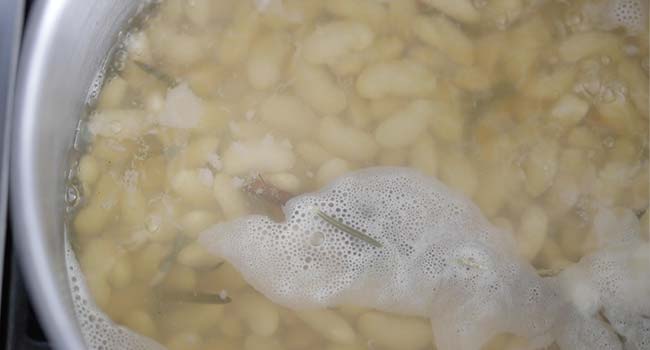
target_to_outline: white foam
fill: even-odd
[[[164,350],[164,347],[151,339],[140,335],[122,326],[116,324],[105,314],[95,304],[86,284],[84,276],[74,253],[66,236],[65,247],[65,256],[66,266],[68,270],[68,280],[72,297],[74,311],[83,337],[89,350]]]
[[[509,332],[531,339],[536,345],[545,346],[552,340],[549,333],[562,299],[539,277],[531,267],[516,255],[512,237],[488,223],[474,204],[436,180],[407,168],[372,168],[344,175],[317,193],[303,195],[290,200],[284,209],[287,221],[279,224],[264,216],[251,216],[232,222],[217,225],[201,235],[200,240],[210,251],[227,259],[237,267],[249,283],[273,301],[294,309],[323,307],[339,305],[358,305],[398,313],[431,317],[438,349],[478,349],[495,334]],[[383,247],[377,248],[338,230],[316,215],[316,208],[367,234],[382,243]]]
[[[644,31],[648,32],[648,0],[604,0],[600,2],[587,4],[587,15],[597,24],[604,29],[608,30],[618,28],[624,28],[630,34],[637,34]]]

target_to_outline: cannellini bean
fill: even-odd
[[[339,158],[334,158],[322,164],[322,165],[318,170],[316,177],[318,184],[322,186],[327,184],[336,178],[350,171],[350,167],[347,161]]]
[[[442,165],[440,171],[440,177],[442,181],[451,187],[461,192],[467,196],[472,197],[476,191],[478,186],[478,180],[476,171],[473,165],[464,155],[457,151],[452,151],[443,157]]]
[[[567,139],[567,145],[574,147],[582,148],[587,149],[598,149],[601,144],[600,138],[587,126],[577,126],[571,130],[568,134]]]
[[[549,100],[556,99],[564,94],[573,86],[576,74],[576,68],[573,66],[561,66],[550,73],[546,72],[540,72],[523,86],[523,93],[527,96],[544,100]]]
[[[215,174],[214,181],[213,193],[225,217],[229,220],[245,215],[247,212],[246,200],[240,190],[236,188],[233,182],[233,178],[225,174]]]
[[[416,100],[410,104],[403,110],[397,113],[392,117],[382,122],[375,131],[375,138],[378,144],[384,148],[393,149],[407,147],[416,142],[419,137],[425,130],[429,119],[433,118],[433,113],[434,109],[431,102],[427,100]]]
[[[279,326],[279,313],[277,307],[267,299],[255,292],[246,292],[238,297],[237,307],[243,318],[248,326],[255,335],[263,337],[270,337],[276,332]]]
[[[217,326],[224,316],[224,309],[223,305],[216,305],[179,303],[172,309],[166,313],[161,317],[159,322],[165,330],[169,331],[171,330],[183,332],[201,333],[211,329]]]
[[[334,78],[325,68],[298,61],[293,70],[294,82],[294,92],[311,106],[314,110],[322,115],[328,115],[335,116],[342,112],[347,106],[347,98],[343,89],[339,87]]]
[[[463,135],[465,128],[465,119],[459,108],[458,108],[451,102],[441,101],[436,101],[432,104],[433,108],[432,116],[430,119],[430,125],[429,129],[433,135],[434,139],[449,143],[458,143],[463,139]]]
[[[208,206],[212,203],[214,203],[214,197],[210,192],[210,188],[213,187],[213,174],[209,169],[205,168],[193,170],[182,170],[171,178],[171,187],[174,192],[189,203],[198,206]]]
[[[153,57],[152,55],[150,42],[145,32],[141,31],[138,32],[130,33],[126,40],[126,45],[128,56],[131,60],[137,60],[142,62],[149,63],[153,62]]]
[[[128,313],[125,317],[123,321],[124,325],[132,330],[136,331],[138,333],[151,338],[155,336],[157,332],[156,325],[152,318],[146,311],[142,310],[135,310]]]
[[[589,104],[585,101],[573,94],[566,94],[559,99],[551,108],[550,113],[550,117],[564,126],[574,126],[580,122],[586,115],[589,109]]]
[[[309,349],[314,347],[314,346],[320,339],[319,335],[314,331],[308,327],[304,325],[294,325],[289,328],[283,340],[283,344],[284,344],[287,350],[296,350]]]
[[[453,1],[439,0],[425,0],[425,2],[439,11],[458,21],[465,23],[474,23],[480,20],[480,14],[473,4],[470,0],[457,0]]]
[[[386,98],[376,99],[370,100],[369,107],[369,111],[373,118],[379,120],[383,120],[395,114],[400,110],[404,109],[411,102],[410,99],[405,98],[393,97],[388,97]]]
[[[97,276],[93,276],[87,273],[86,278],[86,282],[95,303],[99,308],[104,309],[108,307],[110,300],[112,291],[110,286],[105,278],[101,278]]]
[[[425,135],[420,138],[413,146],[410,151],[409,158],[409,162],[410,166],[415,168],[430,176],[436,177],[438,160],[435,145],[432,139]]]
[[[211,157],[215,155],[218,149],[219,139],[215,137],[200,137],[191,142],[181,153],[180,157],[184,166],[188,168],[197,168],[210,163]]]
[[[506,182],[510,179],[503,174],[502,168],[491,168],[481,172],[478,189],[475,195],[474,200],[486,216],[491,217],[497,214],[504,205],[507,199],[508,190]]]
[[[99,160],[103,160],[110,164],[117,165],[122,163],[131,158],[136,148],[135,143],[130,140],[122,139],[124,140],[117,140],[113,138],[105,137],[95,137],[95,141],[93,144],[92,155]]]
[[[113,109],[119,107],[123,100],[126,95],[128,84],[125,80],[118,76],[116,76],[106,83],[102,90],[101,95],[98,102],[97,109]]]
[[[265,135],[269,135],[269,126],[254,120],[249,121],[247,120],[242,121],[232,121],[229,123],[230,133],[234,140],[243,141],[249,141],[254,142],[262,139]]]
[[[636,62],[632,60],[625,60],[618,65],[618,75],[625,80],[628,86],[628,92],[633,103],[641,115],[642,114],[647,120],[650,115],[649,114],[648,96],[650,96],[648,78],[644,73],[640,65]]]
[[[337,16],[355,20],[367,24],[375,30],[381,30],[387,18],[387,11],[381,3],[373,0],[359,0],[355,1],[341,0],[329,0],[325,2],[325,9],[329,12]]]
[[[394,350],[411,350],[421,349],[432,343],[432,335],[430,322],[420,319],[408,317],[401,317],[373,311],[363,314],[358,320],[358,327],[361,333],[368,339],[383,347]]]
[[[192,132],[199,135],[212,136],[220,134],[227,130],[229,120],[231,116],[232,112],[228,105],[221,101],[214,100],[203,102],[203,112],[196,127]]]
[[[577,202],[581,193],[575,178],[572,176],[564,174],[559,174],[545,196],[545,200],[548,210],[552,216],[560,216],[568,212]]]
[[[247,69],[248,79],[252,87],[259,89],[268,89],[275,85],[280,79],[285,61],[291,50],[291,46],[289,38],[286,33],[280,32],[274,32],[259,39],[255,42],[251,50],[247,64]]]
[[[260,26],[260,19],[259,12],[251,6],[250,2],[246,1],[239,1],[233,18],[229,27],[226,28],[217,49],[217,56],[220,62],[228,65],[240,62],[248,53],[252,41],[259,30]]]
[[[134,139],[140,136],[152,126],[152,119],[147,117],[142,111],[134,110],[122,110],[116,109],[114,110],[104,110],[91,115],[87,125],[90,132],[94,135],[98,135],[106,137],[110,137],[118,140],[127,139]]]
[[[111,269],[108,275],[108,281],[110,285],[116,288],[124,288],[130,284],[132,280],[132,270],[130,261],[126,255],[122,255],[116,260]]]
[[[319,141],[326,150],[337,156],[347,159],[360,162],[369,161],[374,158],[378,151],[378,147],[372,136],[362,130],[345,126],[340,120],[330,117],[322,118],[319,128]]]
[[[223,155],[224,172],[233,175],[247,174],[253,171],[274,173],[287,171],[293,167],[295,163],[295,157],[291,149],[291,145],[286,142],[277,142],[269,135],[261,140],[257,141],[233,142]]]
[[[599,103],[596,107],[599,113],[599,119],[608,127],[616,133],[620,135],[633,134],[645,129],[643,123],[633,105],[624,97],[617,95],[614,101],[606,103]]]
[[[270,126],[280,132],[284,133],[293,138],[307,138],[315,132],[315,127],[318,123],[318,118],[299,98],[289,95],[273,95],[263,102],[260,108],[261,119]]]
[[[413,97],[426,96],[431,94],[436,90],[437,82],[435,75],[424,66],[418,63],[409,61],[402,60],[400,61],[380,62],[366,67],[360,74],[357,80],[356,87],[357,91],[361,97],[373,99],[377,99],[394,96],[397,97]]]
[[[330,350],[366,350],[367,348],[366,346],[359,344],[331,344],[325,349]]]
[[[191,238],[196,238],[200,233],[208,228],[217,222],[219,218],[216,214],[211,211],[198,210],[194,210],[187,213],[182,216],[179,221],[180,226],[183,233]]]
[[[366,24],[349,21],[333,21],[316,28],[313,33],[306,38],[301,48],[301,52],[306,61],[315,64],[329,64],[334,63],[339,59],[349,53],[367,48],[373,43],[374,37],[373,31]]]
[[[555,142],[549,141],[540,141],[531,150],[525,163],[524,168],[526,175],[526,189],[529,194],[534,197],[541,195],[552,185],[558,169],[558,146]]]
[[[618,51],[618,39],[616,35],[612,33],[594,32],[578,32],[563,40],[558,47],[558,53],[561,59],[567,62],[575,62],[586,57],[601,53],[610,55]]]
[[[187,291],[187,292],[195,290],[197,285],[198,280],[196,272],[192,269],[188,267],[179,265],[174,265],[164,277],[162,281],[162,286],[167,289],[175,291]]]
[[[150,41],[152,51],[158,59],[174,68],[188,67],[200,61],[205,55],[202,40],[196,36],[179,32],[174,27],[164,24],[152,24],[147,31],[147,36]]]
[[[202,275],[201,281],[199,281],[202,290],[209,290],[215,292],[220,292],[223,290],[230,292],[237,291],[243,288],[247,285],[240,273],[231,265],[226,262],[218,268],[207,272]]]
[[[101,171],[99,163],[96,158],[91,155],[85,155],[79,160],[78,171],[78,177],[81,182],[90,185],[94,184],[99,177]]]
[[[419,16],[413,23],[413,29],[418,38],[424,42],[444,52],[452,60],[457,63],[465,65],[472,65],[475,60],[475,50],[473,42],[468,38],[466,34],[451,21],[442,16],[427,17],[423,16]]]
[[[462,66],[457,69],[454,75],[454,83],[460,88],[472,91],[481,91],[489,89],[491,85],[490,77],[487,72],[476,66]]]
[[[134,278],[137,280],[151,280],[152,276],[157,272],[161,262],[170,253],[172,246],[168,243],[163,243],[153,242],[155,243],[146,244],[143,248],[139,249],[133,257],[132,268],[133,266]]]
[[[330,64],[332,71],[338,76],[348,76],[358,74],[367,64],[396,59],[400,57],[404,49],[404,44],[399,38],[392,36],[378,38],[373,45],[368,48],[361,51],[351,53],[337,60],[334,64]]]
[[[402,0],[400,1],[391,1],[387,3],[388,7],[388,17],[389,15],[388,23],[391,29],[399,35],[403,37],[410,37],[411,33],[411,24],[419,12],[417,0]]]
[[[228,337],[233,338],[238,338],[243,336],[245,332],[244,326],[239,318],[234,315],[227,314],[221,321],[219,324],[219,329],[222,334]],[[238,347],[232,350],[240,349]]]
[[[519,25],[508,32],[506,45],[501,56],[502,62],[501,62],[506,74],[512,83],[519,84],[526,80],[539,57],[540,52],[544,46],[550,42],[552,38],[549,28],[543,20],[537,16],[521,22]]]
[[[120,202],[120,219],[123,224],[133,227],[141,226],[144,224],[147,211],[147,203],[144,194],[137,188],[132,188],[124,191]]]
[[[318,167],[327,160],[332,158],[331,154],[326,151],[323,147],[316,143],[308,141],[304,141],[306,142],[299,143],[296,148],[296,151],[302,159],[310,165],[316,167]]]
[[[83,236],[87,236],[96,235],[100,233],[109,221],[114,209],[119,205],[119,186],[111,173],[106,173],[100,179],[97,184],[90,203],[86,206],[79,210],[74,220],[73,225],[76,233]]]
[[[379,155],[378,164],[382,166],[404,166],[407,161],[407,153],[402,149],[394,149],[388,150],[383,152]]]
[[[178,255],[177,260],[179,263],[191,268],[198,269],[215,267],[224,261],[221,258],[209,253],[202,245],[196,242],[194,242],[189,244],[180,251]]]
[[[202,344],[203,340],[201,336],[195,333],[183,332],[184,333],[173,334],[166,343],[166,348],[170,350],[199,350]]]
[[[296,315],[311,328],[320,334],[328,340],[336,343],[347,344],[351,344],[355,342],[356,338],[356,333],[350,324],[342,317],[332,310],[326,309],[320,309],[318,310],[306,310],[296,312]]]
[[[119,253],[117,245],[111,240],[103,238],[92,239],[84,248],[83,253],[80,258],[80,264],[85,273],[89,275],[93,275],[101,277],[106,277],[119,257]]]
[[[296,176],[291,173],[286,172],[284,173],[276,173],[265,177],[265,179],[275,187],[281,190],[291,193],[296,194],[300,192],[301,186],[301,180]]]
[[[215,2],[211,0],[193,0],[191,1],[183,1],[183,8],[185,15],[191,22],[197,26],[202,27],[207,26],[212,17],[213,10],[212,5]]]
[[[550,239],[546,239],[544,244],[542,248],[538,254],[535,260],[539,262],[541,266],[552,271],[559,271],[573,264],[573,262],[567,259],[564,255],[560,247],[554,240]]]
[[[507,46],[507,41],[505,33],[500,31],[497,31],[477,38],[475,46],[475,55],[479,58],[476,63],[480,67],[487,73],[491,75],[494,73],[500,60],[504,50]]]
[[[544,242],[546,239],[548,227],[548,218],[544,210],[538,206],[534,205],[530,205],[524,212],[519,227],[515,233],[517,240],[519,253],[529,261],[535,258],[543,246]]]
[[[276,338],[260,336],[256,335],[251,335],[245,338],[243,350],[283,350],[283,346]]]

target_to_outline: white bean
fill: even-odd
[[[111,269],[108,276],[108,281],[113,287],[118,288],[125,288],[131,283],[132,279],[132,271],[131,264],[129,259],[127,255],[122,255],[116,260]]]
[[[135,310],[128,313],[123,320],[123,324],[127,327],[145,336],[152,338],[156,335],[157,332],[156,325],[152,318],[146,311],[142,310]]]
[[[279,326],[279,315],[278,310],[273,303],[262,296],[254,292],[248,292],[238,296],[237,306],[246,323],[255,335],[263,337],[270,337],[276,332]]]
[[[320,334],[328,340],[336,343],[347,344],[352,344],[356,339],[356,333],[350,324],[342,317],[332,310],[326,309],[321,309],[317,310],[309,310],[299,311],[295,314],[311,328]]]
[[[87,125],[90,132],[94,135],[98,135],[113,138],[118,140],[127,139],[134,139],[139,137],[149,130],[152,125],[152,120],[145,115],[142,111],[134,110],[123,110],[115,109],[113,110],[104,110],[91,115]]]
[[[406,317],[393,316],[383,313],[373,311],[363,314],[358,321],[358,327],[360,331],[365,337],[381,346],[385,347],[392,350],[414,350],[421,349],[432,343],[432,335],[430,323],[421,319]]]
[[[436,176],[438,160],[435,145],[432,139],[425,135],[419,139],[411,149],[409,156],[409,165],[417,169],[430,176]]]
[[[329,64],[334,63],[339,59],[349,53],[362,50],[369,47],[373,43],[374,37],[374,32],[366,25],[361,23],[349,21],[333,21],[316,28],[313,33],[306,38],[302,46],[301,51],[305,59],[309,62],[315,64]]]
[[[452,1],[442,0],[425,0],[425,2],[439,11],[447,15],[456,20],[466,23],[474,23],[480,20],[480,14],[473,4],[470,0],[456,0]]]
[[[530,152],[526,161],[524,168],[526,175],[526,189],[529,194],[534,197],[541,195],[552,185],[558,169],[558,147],[555,142],[545,141],[539,141]]]
[[[96,158],[91,155],[85,155],[79,160],[78,173],[78,177],[81,182],[90,185],[94,184],[100,175],[100,166]]]
[[[280,132],[284,133],[293,138],[309,138],[311,134],[315,131],[315,127],[318,123],[318,119],[308,106],[305,105],[299,98],[289,95],[273,95],[263,102],[260,108],[261,119],[275,129]]]
[[[589,109],[589,104],[585,101],[573,94],[567,94],[563,96],[551,107],[550,114],[553,120],[558,122],[565,126],[573,126],[579,123],[586,115]]]
[[[415,62],[401,60],[401,61],[382,62],[370,65],[363,70],[357,79],[356,86],[359,95],[365,98],[377,99],[394,96],[397,97],[424,97],[431,94],[436,90],[437,82],[435,75],[424,66]]]
[[[77,214],[74,220],[73,225],[76,233],[85,236],[97,235],[101,232],[108,222],[114,210],[119,204],[119,188],[117,183],[112,174],[107,173],[100,178],[97,184],[89,204],[81,209]]]
[[[223,262],[223,260],[207,251],[202,245],[196,242],[192,242],[185,247],[178,253],[177,261],[181,264],[196,269],[209,268],[214,267]]]
[[[208,206],[214,202],[214,198],[210,190],[213,186],[213,174],[208,168],[201,168],[203,169],[189,170],[182,170],[171,177],[171,187],[173,191],[188,203],[198,206]]]
[[[275,141],[269,134],[268,136],[258,141],[233,142],[223,155],[223,163],[225,172],[232,175],[237,175],[248,174],[253,171],[267,173],[283,172],[289,170],[295,165],[295,157],[292,151],[289,143]]]
[[[245,338],[243,350],[283,350],[283,346],[277,339],[269,337],[265,337],[256,335],[251,335]]]
[[[616,52],[619,41],[616,35],[612,33],[596,32],[578,32],[563,40],[558,47],[558,52],[562,60],[569,62],[576,62],[583,58],[600,53],[611,55]]]
[[[323,147],[316,143],[308,141],[297,144],[296,151],[300,156],[301,158],[311,166],[318,167],[327,160],[332,158],[331,154],[326,151]]]
[[[318,184],[322,186],[327,184],[331,181],[340,176],[350,171],[350,167],[346,161],[339,158],[334,158],[322,164],[322,166],[318,169],[317,176],[316,176]]]
[[[263,37],[257,40],[252,47],[247,64],[247,69],[248,79],[251,85],[257,89],[268,89],[275,85],[280,80],[283,70],[283,66],[287,57],[291,50],[291,45],[287,34],[280,32],[276,32]]]
[[[181,217],[179,222],[181,229],[183,233],[191,238],[195,238],[203,231],[211,226],[217,222],[219,218],[216,214],[211,211],[196,210],[188,212]]]
[[[430,17],[420,16],[413,22],[413,30],[420,40],[442,51],[452,60],[457,63],[465,65],[472,65],[475,61],[475,51],[474,44],[465,33],[452,22],[443,16],[436,16]]]
[[[322,115],[333,116],[337,115],[343,111],[347,105],[347,98],[343,89],[339,87],[334,78],[325,68],[298,61],[293,70],[294,75],[295,93],[311,106],[314,110]]]
[[[362,130],[346,126],[339,120],[335,118],[327,117],[322,119],[319,128],[319,141],[325,149],[337,156],[350,160],[363,162],[372,160],[377,153],[378,147],[372,136]]]
[[[538,206],[534,205],[530,205],[524,212],[518,229],[517,230],[516,234],[518,245],[518,251],[522,256],[530,261],[539,253],[546,239],[548,227],[548,218],[544,210]]]
[[[440,177],[442,181],[451,187],[461,192],[471,198],[476,191],[478,186],[478,180],[476,171],[473,165],[464,155],[457,151],[452,151],[444,156],[441,168]]]
[[[239,1],[232,20],[230,26],[226,28],[217,48],[217,56],[221,63],[230,65],[238,62],[245,58],[248,53],[251,44],[260,27],[260,19],[259,12],[247,1]]]
[[[287,192],[296,194],[300,192],[301,186],[301,180],[296,176],[291,173],[285,172],[283,173],[276,173],[265,177],[265,179],[275,187],[279,189]]]
[[[233,178],[225,174],[215,174],[214,181],[213,193],[225,217],[229,220],[243,216],[247,213],[247,207],[245,198],[238,188],[235,187],[233,183]]]
[[[433,116],[433,111],[432,102],[425,100],[415,100],[404,109],[398,112],[393,116],[380,124],[375,131],[375,138],[378,144],[383,147],[389,149],[393,149],[407,147],[414,143],[424,131],[428,122]]]
[[[115,108],[119,107],[123,100],[126,95],[128,84],[125,80],[118,76],[116,76],[106,83],[101,93],[97,108],[100,109],[106,109]]]
[[[181,333],[177,333],[170,337],[166,344],[166,348],[170,350],[199,350],[202,344],[202,340],[201,336],[195,333],[183,332]]]
[[[329,0],[325,2],[325,9],[334,15],[355,20],[367,24],[375,30],[381,30],[384,25],[387,18],[387,12],[381,3],[373,0],[358,0],[354,1],[344,0]]]
[[[144,223],[147,211],[147,202],[143,193],[137,188],[130,188],[123,191],[120,203],[120,219],[123,224],[133,227],[141,226]]]

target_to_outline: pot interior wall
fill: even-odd
[[[129,18],[144,5],[145,1],[121,0],[59,0],[37,2],[31,11],[21,55],[12,139],[11,201],[13,220],[13,231],[31,296],[49,339],[60,349],[85,349],[74,316],[64,263],[64,197],[70,154],[77,125],[87,109],[87,92],[100,88],[92,86],[120,32]]]

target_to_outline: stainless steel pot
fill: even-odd
[[[145,1],[141,0],[41,0],[35,2],[30,16],[20,60],[16,96],[16,111],[12,132],[12,150],[10,190],[13,232],[23,270],[36,311],[48,337],[58,349],[75,350],[85,348],[73,311],[64,262],[64,227],[63,223],[65,180],[68,167],[68,157],[76,127],[86,108],[86,97],[93,81],[102,66],[121,28]]]

